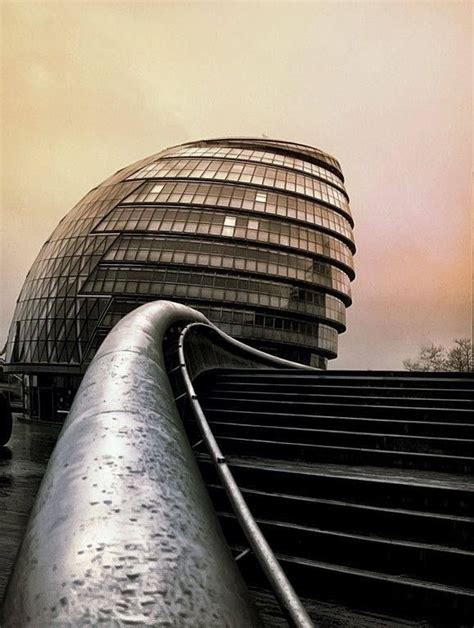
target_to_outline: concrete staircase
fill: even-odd
[[[196,385],[199,400],[250,508],[299,595],[307,601],[309,611],[318,625],[398,625],[414,622],[418,625],[473,625],[474,619],[474,375],[429,373],[336,371],[311,373],[303,370],[233,369],[205,375]],[[263,577],[234,516],[213,467],[201,445],[194,449],[225,535],[257,603],[269,594]],[[200,441],[192,418],[186,420],[191,442]],[[265,625],[285,625],[277,613],[273,613]]]

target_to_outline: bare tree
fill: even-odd
[[[472,344],[469,338],[463,338],[454,340],[454,346],[448,353],[446,360],[446,370],[452,371],[467,372],[474,370]]]
[[[447,348],[441,345],[427,345],[422,347],[418,356],[414,360],[408,359],[403,361],[404,368],[410,371],[447,371],[468,372],[474,370],[472,344],[470,339],[466,338],[455,339],[453,347]]]
[[[445,370],[446,348],[440,345],[430,344],[432,345],[426,345],[422,347],[417,358],[413,360],[408,359],[403,361],[403,364],[406,369],[410,371],[441,371]]]

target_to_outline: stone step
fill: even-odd
[[[390,538],[372,537],[366,535],[323,529],[304,525],[257,517],[256,521],[275,554],[283,553],[295,559],[318,561],[395,577],[406,577],[430,584],[468,589],[472,584],[472,567],[474,563],[474,552],[450,547]],[[218,512],[220,522],[228,543],[232,546],[246,543],[240,524],[232,512]]]
[[[474,473],[474,457],[426,453],[363,448],[351,446],[309,444],[304,442],[283,442],[267,439],[253,439],[225,436],[219,438],[221,449],[229,455],[250,456],[259,456],[275,460],[289,460],[305,462],[322,462],[352,465],[368,465],[408,469],[415,469],[457,473]]]
[[[301,497],[325,499],[342,501],[356,505],[388,508],[427,512],[456,517],[474,517],[474,476],[460,477],[454,474],[409,470],[396,470],[382,467],[352,466],[322,463],[305,464],[292,461],[266,459],[262,457],[243,459],[226,453],[230,467],[239,486],[244,489],[259,490],[270,493],[276,491]],[[209,483],[216,483],[216,473],[212,462],[206,453],[197,453],[198,462],[205,481]]]
[[[250,398],[241,398],[231,395],[227,396],[210,394],[202,399],[202,405],[205,412],[209,409],[238,409],[250,412],[273,411],[281,413],[288,412],[296,415],[301,414],[325,415],[329,414],[337,416],[356,416],[374,418],[389,416],[393,418],[446,422],[473,423],[474,419],[474,413],[469,409],[461,409],[445,408],[434,405],[422,407],[399,405],[388,400],[378,405],[370,403],[344,403],[338,404],[334,402],[318,401],[281,400],[275,396],[260,399]]]
[[[297,485],[291,494],[243,488],[242,493],[250,509],[255,517],[275,520],[298,524],[303,522],[308,526],[343,532],[362,534],[379,538],[391,538],[398,541],[408,541],[440,545],[448,541],[452,548],[474,551],[474,518],[457,516],[428,512],[424,510],[414,510],[357,504],[340,500],[296,495]],[[220,484],[210,482],[207,486],[216,511],[232,511],[224,489]]]
[[[279,382],[277,391],[281,393],[347,395],[353,394],[363,396],[401,397],[448,398],[474,400],[474,391],[470,388],[457,388],[438,386],[431,386],[421,387],[388,385],[382,386],[375,384],[371,385],[358,382],[351,385],[342,385],[321,381],[316,382],[310,381],[299,383],[292,383],[290,379],[288,382]],[[266,383],[257,381],[249,381],[245,383],[238,381],[230,381],[223,379],[213,383],[212,388],[214,392],[220,392],[224,390],[244,394],[256,392],[271,393],[275,392],[273,382]]]
[[[356,431],[331,430],[275,425],[261,425],[256,423],[252,414],[247,416],[248,423],[211,420],[210,424],[215,437],[228,437],[252,440],[275,441],[280,445],[285,444],[325,445],[346,448],[356,448],[381,451],[423,453],[431,455],[461,456],[470,458],[474,452],[474,439],[406,435]]]
[[[300,596],[335,604],[342,603],[351,613],[368,611],[372,616],[377,613],[416,622],[416,625],[433,626],[471,626],[474,613],[474,592],[470,589],[424,582],[419,579],[354,568],[343,565],[307,559],[298,559],[283,553],[277,553],[277,559]],[[252,554],[247,554],[238,564],[243,577],[250,586],[263,588],[267,585],[259,566]],[[244,543],[231,547],[236,554],[248,546]],[[381,621],[378,626],[384,625]]]
[[[375,418],[365,417],[299,414],[267,412],[260,411],[252,413],[253,420],[260,425],[286,426],[290,425],[296,428],[313,428],[329,430],[342,430],[360,432],[395,434],[418,436],[447,437],[474,439],[474,424],[468,423],[462,423],[408,420],[385,418]],[[250,414],[244,410],[218,408],[211,409],[207,408],[206,413],[208,420],[235,423],[247,423]]]

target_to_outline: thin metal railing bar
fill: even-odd
[[[184,382],[193,412],[204,440],[235,514],[257,559],[263,570],[282,608],[289,618],[291,623],[298,628],[314,628],[314,624],[285,574],[254,518],[244,498],[222,453],[203,412],[187,369],[184,351],[184,340],[190,329],[200,323],[193,323],[185,328],[179,336],[178,347],[179,362]],[[238,343],[242,349],[243,343]]]

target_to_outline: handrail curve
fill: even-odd
[[[181,419],[171,384],[173,376],[167,367],[164,345],[176,338],[175,332],[192,323],[199,327],[199,338],[210,337],[207,363],[206,346],[195,346],[194,378],[202,370],[241,365],[301,369],[300,365],[267,355],[225,335],[196,310],[175,302],[155,301],[139,307],[119,321],[104,340],[84,376],[47,467],[9,581],[0,614],[0,624],[5,628],[33,625],[55,626],[108,624],[231,626],[235,628],[256,628],[261,623],[247,589],[224,538]],[[282,591],[285,607],[295,625],[306,628],[312,625],[265,540],[261,540],[253,518],[245,516],[246,524],[254,540],[254,553],[264,555],[277,591]],[[230,486],[233,481],[218,449],[214,457]],[[241,511],[247,513],[237,486],[233,493]]]

